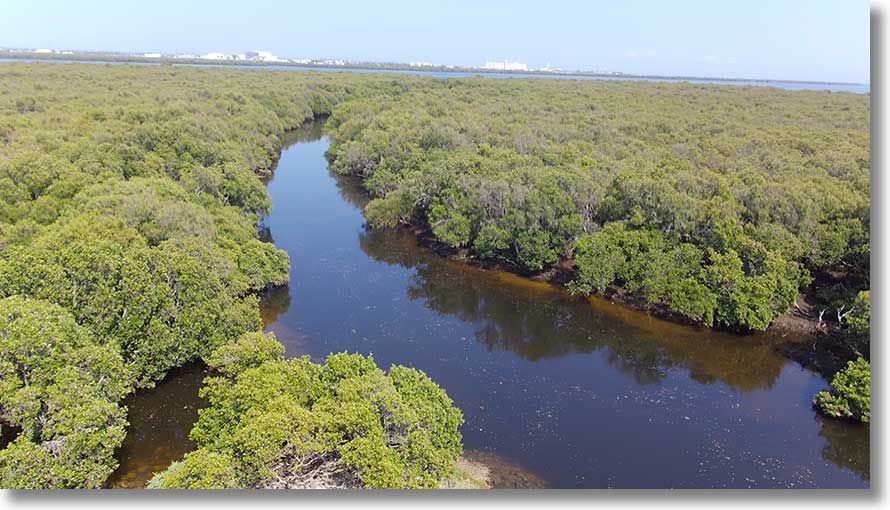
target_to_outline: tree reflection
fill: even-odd
[[[645,314],[601,301],[572,297],[557,287],[498,271],[489,271],[443,258],[419,246],[411,233],[381,229],[366,229],[360,236],[359,242],[364,252],[379,261],[415,270],[407,294],[438,313],[457,317],[476,326],[475,339],[491,350],[509,351],[531,361],[605,349],[605,359],[643,384],[659,383],[673,367],[685,367],[694,379],[705,384],[721,381],[741,391],[769,388],[775,383],[786,360],[774,352],[774,341],[764,335],[740,336],[697,329],[656,320]],[[340,181],[341,194],[353,196],[351,201],[358,201],[354,183]]]
[[[261,316],[264,327],[266,327],[277,322],[278,318],[286,313],[290,307],[291,301],[290,289],[288,285],[269,289],[263,292],[261,296],[261,303],[260,308]]]
[[[296,128],[285,133],[281,138],[281,144],[283,148],[299,142],[311,142],[319,140],[325,135],[323,130],[325,118],[311,120]]]
[[[827,441],[820,452],[823,458],[841,468],[846,469],[854,473],[864,481],[870,481],[870,432],[869,425],[830,419],[817,415],[816,418],[822,426],[819,435]]]

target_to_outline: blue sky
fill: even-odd
[[[85,0],[80,1],[0,0],[0,46],[92,50],[199,53],[212,51],[237,52],[260,49],[291,58],[337,58],[380,61],[428,61],[441,64],[480,65],[486,60],[519,60],[537,68],[547,64],[568,69],[605,69],[632,73],[869,82],[869,3],[865,0],[580,0],[367,1],[323,0],[310,1],[218,0],[211,2],[155,0],[143,2]]]

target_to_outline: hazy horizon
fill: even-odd
[[[74,4],[54,1],[8,3],[0,23],[0,46],[89,51],[182,53],[269,51],[283,58],[330,58],[375,62],[428,62],[440,65],[480,66],[486,61],[507,59],[526,63],[531,68],[550,67],[584,71],[595,70],[640,74],[869,83],[869,3],[832,0],[776,2],[757,0],[738,4],[685,0],[675,2],[631,1],[620,3],[554,1],[542,6],[526,2],[491,2],[481,5],[464,2],[434,2],[418,5],[400,0],[372,5],[349,3],[334,10],[317,2],[252,2],[248,7],[239,2],[187,3],[164,0],[147,5],[125,5],[101,0]]]

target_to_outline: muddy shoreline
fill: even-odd
[[[439,489],[542,489],[549,488],[548,483],[536,475],[494,453],[478,450],[467,450],[457,461],[455,466],[459,474],[456,479],[444,481]]]

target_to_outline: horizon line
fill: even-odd
[[[442,72],[464,72],[468,70],[490,74],[580,75],[625,78],[656,78],[680,80],[684,79],[747,82],[768,82],[835,85],[864,86],[870,87],[870,80],[866,82],[819,80],[810,80],[778,78],[728,77],[701,75],[630,73],[620,71],[602,70],[560,69],[548,71],[542,69],[514,70],[501,70],[455,64],[433,64],[429,66],[413,66],[408,62],[377,60],[356,60],[333,57],[299,59],[313,62],[334,61],[338,60],[353,65],[352,68],[358,68],[362,65],[389,65],[402,66],[408,69],[442,70]],[[294,62],[293,57],[278,57],[282,61],[233,61],[226,59],[203,59],[197,54],[190,58],[178,58],[175,53],[158,53],[161,57],[148,57],[144,55],[158,52],[132,51],[59,49],[47,48],[53,53],[35,53],[39,48],[23,48],[0,46],[0,52],[5,51],[11,53],[25,53],[33,56],[34,60],[76,60],[77,55],[118,55],[150,62],[162,60],[205,60],[208,65],[245,65],[252,66],[273,65],[350,68],[348,65],[307,64]],[[238,53],[215,52],[235,56]],[[259,52],[264,50],[246,50]],[[13,57],[7,60],[17,60]],[[0,53],[0,59],[4,58]]]

